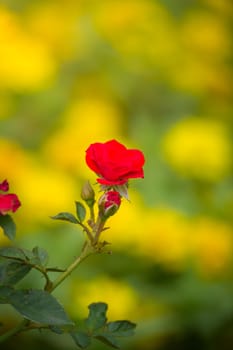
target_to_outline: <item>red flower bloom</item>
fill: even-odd
[[[97,180],[100,184],[110,186],[118,185],[122,185],[126,183],[131,178],[144,178],[143,166],[145,162],[144,156],[142,152],[138,150],[134,149],[127,149],[126,147],[115,140],[111,140],[105,143],[95,143],[90,145],[86,152],[86,162],[90,169],[94,171],[99,177]]]
[[[5,215],[6,213],[10,211],[14,212],[19,208],[21,204],[16,194],[0,194],[0,215]]]

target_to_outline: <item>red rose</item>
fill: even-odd
[[[14,212],[19,208],[21,204],[16,194],[0,194],[0,213],[1,215],[5,215],[6,213],[10,211]]]
[[[21,204],[16,194],[0,194],[0,215],[4,215],[8,213],[7,212],[11,211],[14,212],[19,208]],[[5,180],[1,183],[0,184],[0,191],[7,192],[9,189],[9,184],[7,180]]]
[[[144,178],[143,166],[145,162],[144,156],[142,152],[138,150],[134,149],[127,149],[126,147],[115,140],[112,140],[105,143],[95,143],[90,145],[86,152],[86,162],[90,169],[94,171],[99,177],[97,180],[100,184],[110,186],[118,185],[122,185],[126,183],[131,178]]]

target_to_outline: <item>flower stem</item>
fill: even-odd
[[[72,273],[81,262],[89,256],[94,253],[94,250],[92,246],[90,246],[89,242],[86,241],[84,244],[81,254],[75,259],[73,263],[71,263],[67,269],[50,285],[45,289],[50,293],[56,289],[68,276]]]
[[[106,223],[106,219],[101,215],[99,215],[97,219],[97,220],[94,231],[94,238],[93,243],[96,244],[97,244],[101,233],[103,231],[105,223]]]
[[[90,219],[91,223],[93,223],[94,225],[95,221],[95,218],[94,207],[92,206],[89,207],[90,211]]]

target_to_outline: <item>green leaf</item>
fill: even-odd
[[[78,201],[75,202],[76,208],[76,212],[77,216],[81,223],[85,218],[86,214],[86,209],[82,203]]]
[[[64,332],[60,327],[54,326],[50,326],[50,330],[55,333],[58,334],[63,334]]]
[[[13,285],[15,284],[22,279],[25,275],[29,273],[32,267],[21,262],[15,261],[4,261],[0,266],[0,285]]]
[[[0,248],[0,256],[1,256],[5,258],[17,260],[28,262],[29,260],[33,258],[33,254],[30,250],[13,247],[8,247],[4,248]]]
[[[0,227],[2,227],[4,234],[11,240],[13,240],[15,238],[16,230],[16,226],[13,220],[10,215],[6,214],[8,215],[0,215]]]
[[[107,310],[108,306],[107,304],[102,302],[97,302],[99,303],[93,303],[88,306],[89,310],[89,314],[87,319],[86,322],[87,327],[91,330],[96,330],[104,326],[105,325],[107,320],[106,315]]]
[[[6,286],[0,286],[0,303],[3,304],[9,304],[9,299],[12,292],[14,291],[12,287]]]
[[[77,224],[79,223],[75,216],[72,214],[68,212],[62,212],[56,215],[51,217],[52,219],[56,220],[60,220],[67,221],[71,223]]]
[[[136,326],[136,324],[126,320],[118,320],[120,321],[111,322],[106,325],[103,330],[98,331],[94,336],[95,338],[104,343],[114,348],[119,348],[118,342],[117,338],[132,336],[134,333],[133,329],[134,330]]]
[[[88,347],[91,343],[91,338],[87,333],[80,331],[76,332],[71,332],[70,334],[76,344],[79,348],[84,349]]]
[[[34,247],[32,250],[32,252],[37,260],[38,260],[38,264],[44,266],[48,263],[48,257],[49,259],[47,251],[42,248],[38,247]]]
[[[118,337],[131,336],[134,334],[134,330],[136,326],[136,324],[126,320],[118,320],[120,321],[109,322],[107,325],[107,331],[113,334]]]
[[[95,336],[96,339],[109,346],[114,348],[119,349],[119,346],[117,341],[114,336],[113,336],[110,334],[103,334]]]
[[[49,325],[61,326],[62,325],[69,325],[73,324],[66,314],[63,308],[53,296],[47,292],[42,290],[16,290],[10,294],[10,304],[25,318],[38,323]]]

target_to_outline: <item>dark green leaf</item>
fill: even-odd
[[[134,330],[136,326],[136,324],[126,320],[118,320],[120,321],[111,322],[107,324],[107,331],[113,334],[118,337],[128,336],[132,336],[134,334]]]
[[[56,215],[51,217],[52,219],[56,220],[60,220],[67,221],[71,223],[78,224],[78,221],[73,214],[66,212],[62,212]]]
[[[95,335],[94,333],[94,337],[100,341],[114,348],[119,348],[118,342],[117,338],[131,336],[135,333],[133,331],[136,326],[136,324],[126,320],[121,320],[119,321],[111,322],[106,325],[103,330],[99,330]]]
[[[81,349],[85,349],[87,347],[91,344],[91,338],[87,333],[80,331],[76,332],[71,332],[70,334],[77,346],[81,348]]]
[[[13,240],[15,238],[16,230],[16,226],[13,220],[10,215],[6,214],[8,215],[0,215],[0,227],[2,227],[4,234],[11,240]]]
[[[87,319],[86,322],[87,327],[91,330],[96,330],[102,327],[106,324],[107,319],[106,316],[107,308],[108,308],[107,304],[102,302],[97,302],[99,303],[93,303],[88,306],[89,310],[89,314]]]
[[[13,285],[17,283],[19,281],[31,270],[31,266],[30,266],[18,261],[6,261],[0,265],[0,284],[3,285]]]
[[[5,258],[24,261],[29,261],[33,256],[32,252],[29,250],[13,247],[9,247],[5,248],[0,248],[0,256],[4,257]]]
[[[6,286],[0,286],[0,303],[3,304],[8,304],[10,300],[11,293],[14,291],[12,287]]]
[[[59,327],[55,326],[51,326],[50,329],[51,331],[57,334],[63,334],[64,333],[62,329]]]
[[[47,251],[42,248],[38,247],[34,247],[32,250],[33,253],[36,259],[38,259],[38,264],[41,265],[45,266],[47,264],[48,260],[48,255]]]
[[[77,216],[81,223],[85,218],[86,214],[86,210],[84,206],[81,202],[76,201],[75,203],[76,207],[76,210]]]
[[[113,336],[110,334],[100,334],[102,335],[98,335],[94,337],[103,343],[114,348],[118,349],[119,347],[118,343],[114,336]]]
[[[25,318],[38,323],[58,326],[65,325],[69,325],[73,324],[66,314],[63,308],[53,296],[47,292],[42,290],[17,290],[11,293],[10,300],[10,304]]]

